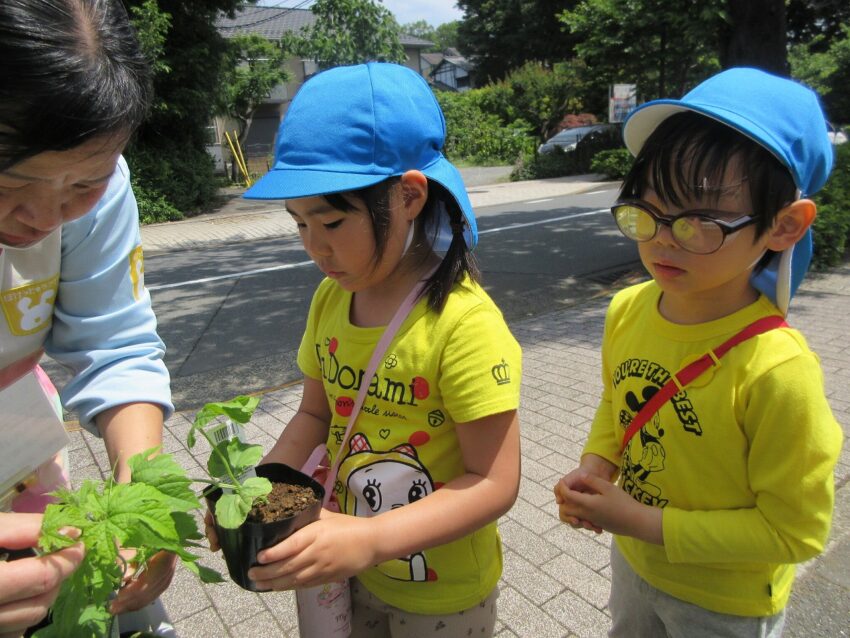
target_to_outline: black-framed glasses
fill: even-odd
[[[661,224],[670,228],[672,236],[678,245],[686,251],[698,254],[708,254],[718,251],[723,244],[727,235],[734,233],[758,221],[754,216],[743,215],[731,221],[719,220],[716,215],[732,216],[738,213],[706,209],[686,210],[674,216],[665,216],[656,207],[642,200],[623,200],[616,203],[611,210],[620,232],[630,239],[641,242],[649,241],[657,235]]]

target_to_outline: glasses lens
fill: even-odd
[[[720,226],[709,219],[695,216],[684,216],[676,219],[672,226],[672,233],[674,238],[681,247],[689,251],[700,254],[706,254],[718,250],[723,243],[724,235]]]
[[[633,240],[640,241],[646,241],[654,237],[657,228],[655,221],[648,212],[640,208],[630,205],[620,205],[615,210],[615,219],[618,226],[622,233],[627,237]]]

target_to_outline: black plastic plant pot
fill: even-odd
[[[213,490],[206,497],[209,508],[213,514],[214,524],[231,579],[242,588],[251,591],[258,591],[253,582],[248,578],[247,573],[250,568],[258,564],[257,557],[258,552],[280,542],[302,527],[318,519],[324,496],[324,489],[322,485],[309,476],[287,465],[278,462],[256,466],[257,476],[267,478],[273,483],[280,483],[311,487],[317,496],[318,502],[290,517],[270,523],[258,523],[248,520],[238,528],[232,529],[220,527],[214,515],[214,505],[222,495],[220,488]]]

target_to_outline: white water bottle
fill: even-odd
[[[351,600],[350,587],[348,578],[314,587],[296,590],[296,597],[299,631],[299,637],[304,638],[347,638],[351,632]]]

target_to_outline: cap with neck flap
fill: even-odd
[[[726,70],[704,81],[679,100],[665,99],[651,101],[635,109],[626,120],[623,133],[626,146],[636,156],[646,140],[662,121],[674,114],[685,111],[692,111],[717,120],[737,130],[770,151],[790,172],[801,197],[809,197],[818,191],[825,183],[833,165],[833,149],[828,137],[826,123],[817,94],[802,84],[752,68],[739,67]],[[812,232],[810,228],[795,245],[774,256],[767,265],[751,277],[753,286],[766,295],[786,314],[792,297],[808,270],[812,255]]]

